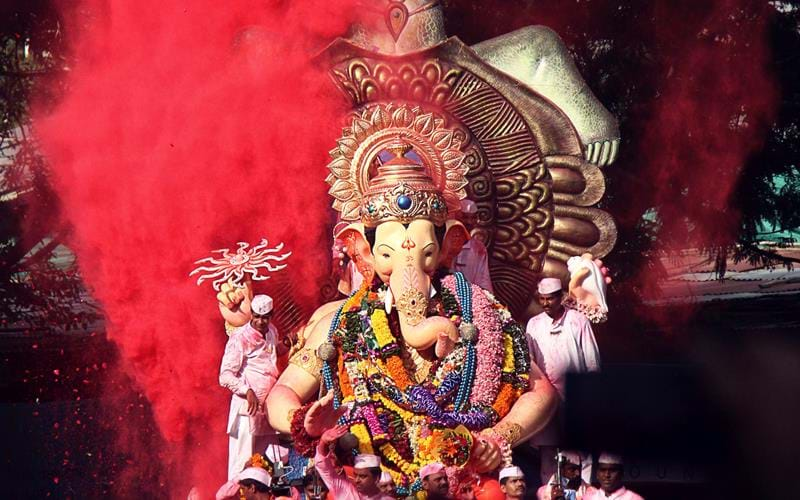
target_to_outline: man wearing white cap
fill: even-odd
[[[509,466],[500,470],[498,479],[500,484],[501,491],[504,493],[507,500],[520,500],[525,497],[527,486],[524,474],[519,466]]]
[[[562,461],[560,466],[562,482],[560,489],[556,483],[555,473],[549,481],[539,488],[537,492],[537,500],[555,500],[561,497],[569,498],[573,497],[577,500],[582,500],[586,497],[587,493],[593,489],[591,485],[584,481],[581,476],[581,465],[582,461],[580,453],[575,452],[565,451],[561,453]]]
[[[271,498],[271,490],[270,492],[271,479],[267,471],[260,467],[250,467],[243,470],[237,477],[240,487],[240,492],[246,500],[267,500]]]
[[[360,454],[355,457],[353,470],[354,476],[352,483],[345,477],[337,474],[334,465],[332,448],[338,439],[348,432],[348,427],[344,425],[338,425],[326,431],[321,435],[314,459],[315,467],[317,472],[330,491],[332,497],[336,500],[389,500],[393,498],[386,495],[378,488],[378,483],[381,476],[380,457],[370,454]]]
[[[596,341],[589,321],[583,314],[562,304],[564,294],[561,282],[558,278],[543,278],[537,286],[538,300],[544,311],[529,320],[526,330],[530,350],[533,360],[544,373],[558,392],[563,402],[565,391],[565,381],[567,373],[584,373],[600,370],[600,357]],[[559,423],[558,414],[544,430],[533,438],[531,444],[540,448],[541,460],[541,479],[544,484],[555,471],[555,447],[559,445],[558,427]]]
[[[420,478],[422,482],[422,486],[427,495],[427,500],[443,500],[449,498],[449,480],[444,465],[437,462],[427,464],[420,469]]]
[[[490,276],[488,262],[488,252],[483,242],[476,238],[470,238],[463,246],[461,251],[454,260],[451,270],[461,272],[468,281],[477,285],[484,289],[493,293],[493,289]],[[461,211],[460,219],[469,232],[476,226],[477,220],[477,205],[472,200],[466,199],[461,201]]]
[[[600,489],[593,489],[583,500],[645,500],[641,496],[627,489],[623,484],[623,463],[621,457],[603,452],[598,459],[596,470],[597,479],[600,484]]]
[[[271,485],[271,477],[263,467],[253,467],[247,467],[236,476],[223,485],[217,492],[215,496],[215,500],[236,500],[243,498],[250,500],[269,500],[272,496],[270,487]]]
[[[277,367],[277,356],[287,350],[286,346],[278,340],[277,329],[270,323],[273,309],[273,299],[267,295],[256,295],[251,302],[251,320],[245,325],[234,330],[228,339],[220,368],[219,384],[233,392],[227,428],[229,446],[228,479],[232,478],[242,470],[247,460],[255,453],[263,453],[268,446],[272,447],[277,446],[277,433],[271,429],[267,421],[265,401],[279,374]]]

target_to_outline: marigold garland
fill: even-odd
[[[383,309],[376,308],[371,315],[372,327],[380,348],[384,348],[390,344],[397,342],[389,327],[388,319]],[[388,356],[384,361],[390,376],[401,390],[406,390],[412,383],[408,375],[399,353]]]
[[[350,426],[350,432],[354,434],[358,440],[359,444],[359,449],[360,453],[368,454],[372,454],[374,453],[371,440],[366,426],[362,423],[358,423]]]
[[[338,376],[340,391],[343,399],[353,396],[353,389],[346,371],[344,367],[344,360],[342,356],[338,356]]]
[[[503,338],[504,344],[504,353],[503,366],[502,370],[505,372],[514,372],[515,361],[513,345],[513,340],[510,335],[504,334]]]
[[[511,407],[518,397],[518,393],[511,384],[503,383],[496,400],[492,406],[500,418],[502,418],[510,411]]]
[[[358,291],[344,303],[331,334],[339,355],[330,375],[343,403],[352,408],[344,419],[357,439],[361,453],[379,452],[384,458],[383,469],[389,471],[398,487],[398,493],[404,495],[417,491],[421,487],[417,475],[420,468],[434,460],[462,463],[468,461],[468,447],[462,441],[469,438],[469,432],[459,434],[453,431],[460,423],[475,431],[491,425],[507,414],[523,388],[527,387],[526,350],[514,335],[520,331],[505,308],[475,285],[467,287],[472,300],[472,320],[478,331],[476,346],[478,363],[473,376],[464,374],[466,342],[461,340],[446,358],[435,361],[426,379],[418,383],[413,368],[404,363],[402,341],[396,316],[388,317],[384,309],[385,283],[376,293],[363,284]],[[453,277],[446,277],[434,285],[440,292],[432,303],[435,313],[448,318],[458,326],[463,320]],[[469,381],[473,389],[464,408],[458,412],[453,405],[457,388],[465,376],[476,377]]]

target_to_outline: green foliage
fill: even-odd
[[[17,329],[24,328],[85,328],[98,316],[94,308],[86,303],[86,294],[72,256],[62,243],[66,235],[58,223],[58,201],[49,184],[47,164],[38,149],[31,129],[30,116],[33,89],[37,79],[55,76],[64,66],[59,21],[45,3],[32,2],[0,9],[0,127],[0,327]],[[56,95],[36,95],[38,103],[45,107],[55,105]]]

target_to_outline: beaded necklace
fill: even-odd
[[[365,284],[339,308],[329,331],[329,340],[337,348],[338,358],[324,362],[323,381],[326,387],[334,390],[334,407],[347,404],[352,409],[341,419],[358,439],[361,453],[381,453],[384,467],[392,476],[401,496],[420,490],[419,469],[427,463],[440,460],[448,465],[463,466],[469,457],[471,438],[467,430],[479,431],[495,424],[505,415],[523,390],[527,389],[529,362],[524,333],[503,307],[481,289],[468,283],[459,272],[437,283],[438,297],[435,314],[450,318],[459,328],[462,337],[448,356],[429,364],[425,378],[415,372],[423,363],[409,370],[403,359],[420,355],[407,350],[395,316],[387,317],[382,300],[384,285],[376,292],[370,292]],[[494,373],[493,381],[476,381],[476,373]]]

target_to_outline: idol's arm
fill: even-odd
[[[530,373],[530,390],[522,394],[512,407],[508,414],[494,427],[495,431],[506,439],[509,443],[513,447],[529,439],[545,427],[557,410],[559,399],[557,392],[535,363],[532,363]]]
[[[290,412],[301,407],[305,401],[309,401],[318,394],[319,380],[296,366],[290,364],[270,392],[267,398],[267,413],[270,425],[279,432],[289,434],[291,425]]]
[[[299,408],[304,404],[317,398],[319,389],[321,362],[317,356],[316,351],[320,344],[326,340],[329,327],[336,310],[328,304],[319,309],[324,312],[323,316],[315,313],[306,329],[311,331],[301,348],[290,357],[290,362],[267,397],[266,407],[270,425],[279,432],[289,434],[291,426],[291,419],[290,412]]]

